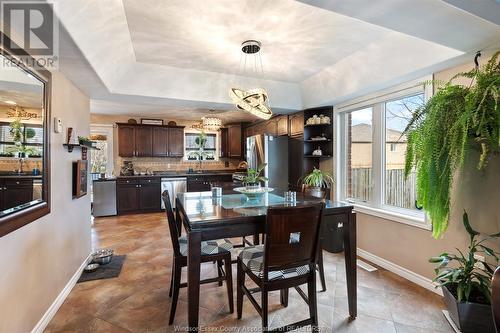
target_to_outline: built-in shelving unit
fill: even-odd
[[[87,145],[81,144],[63,144],[64,147],[67,148],[68,152],[72,152],[76,146],[76,148],[79,148],[92,149],[97,150],[101,150],[98,148]]]
[[[320,160],[324,160],[332,158],[333,152],[333,127],[332,123],[333,119],[333,107],[322,107],[304,110],[304,144],[305,172],[310,172],[314,167],[319,168],[319,164]],[[329,117],[330,123],[312,124],[307,124],[308,119],[315,115]],[[323,155],[313,155],[313,151],[318,149],[321,149]],[[312,140],[312,138],[316,138],[321,137],[326,139],[320,140]]]

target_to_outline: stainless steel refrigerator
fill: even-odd
[[[288,189],[288,137],[284,136],[279,137],[275,137],[267,135],[256,135],[247,138],[246,147],[246,156],[249,169],[250,168],[256,168],[263,163],[267,164],[263,174],[268,178],[267,186],[277,189],[285,190]]]

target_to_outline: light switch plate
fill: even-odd
[[[62,120],[58,117],[54,117],[54,132],[57,133],[62,133],[63,129]]]

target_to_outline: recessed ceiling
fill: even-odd
[[[75,0],[71,1],[55,0],[57,14],[75,45],[69,52],[61,54],[62,71],[94,99],[137,105],[133,112],[165,112],[177,116],[176,110],[191,110],[191,115],[211,108],[232,109],[228,91],[230,87],[247,88],[261,87],[268,91],[270,108],[280,113],[336,103],[404,81],[408,81],[467,60],[477,49],[499,47],[500,26],[480,17],[484,10],[465,10],[443,1],[431,0],[380,0],[375,3],[359,0],[272,0],[183,0]],[[241,52],[240,43],[248,38],[261,40],[264,74],[238,73]],[[97,107],[92,112],[113,112]]]
[[[186,0],[162,1],[148,1],[124,0],[124,7],[134,51],[137,62],[232,74],[241,73],[246,67],[245,75],[281,81],[299,82],[371,43],[386,36],[392,31],[329,11],[316,9],[298,2],[286,0],[252,0],[246,1],[224,0],[212,1]],[[254,56],[247,56],[247,65],[241,51],[241,42],[248,39],[257,39],[262,43],[261,56],[264,73],[261,73],[259,59]]]

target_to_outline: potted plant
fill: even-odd
[[[498,59],[500,52],[496,52],[484,66],[476,68],[468,72],[458,74],[443,86],[439,87],[436,92],[423,107],[417,109],[402,135],[406,135],[407,139],[405,170],[407,177],[415,167],[418,202],[428,214],[433,226],[433,236],[438,239],[447,228],[450,208],[450,196],[455,174],[462,170],[464,160],[472,150],[478,150],[480,154],[477,163],[478,170],[484,170],[491,155],[500,151],[500,107],[499,103],[500,63]],[[471,79],[471,84],[467,86],[452,83],[455,78],[466,78]]]
[[[463,224],[470,237],[468,252],[464,253],[457,248],[458,254],[443,253],[428,260],[438,265],[435,269],[437,275],[434,280],[442,287],[445,302],[452,320],[463,333],[474,332],[495,333],[491,307],[491,279],[499,260],[499,253],[485,245],[485,241],[500,237],[500,233],[487,236],[480,240],[475,239],[481,234],[474,230],[469,223],[468,215],[465,211],[463,217]],[[477,254],[484,256],[489,260],[482,261],[478,260]]]
[[[247,174],[242,180],[247,189],[251,189],[260,187],[261,186],[261,182],[265,182],[268,181],[268,177],[261,176],[262,171],[264,170],[267,164],[263,163],[256,168],[258,169],[248,168],[247,170]]]
[[[312,195],[320,197],[321,195],[321,188],[329,188],[334,184],[334,180],[331,174],[325,171],[323,171],[314,167],[312,171],[308,174],[302,177],[300,181],[311,189]]]

